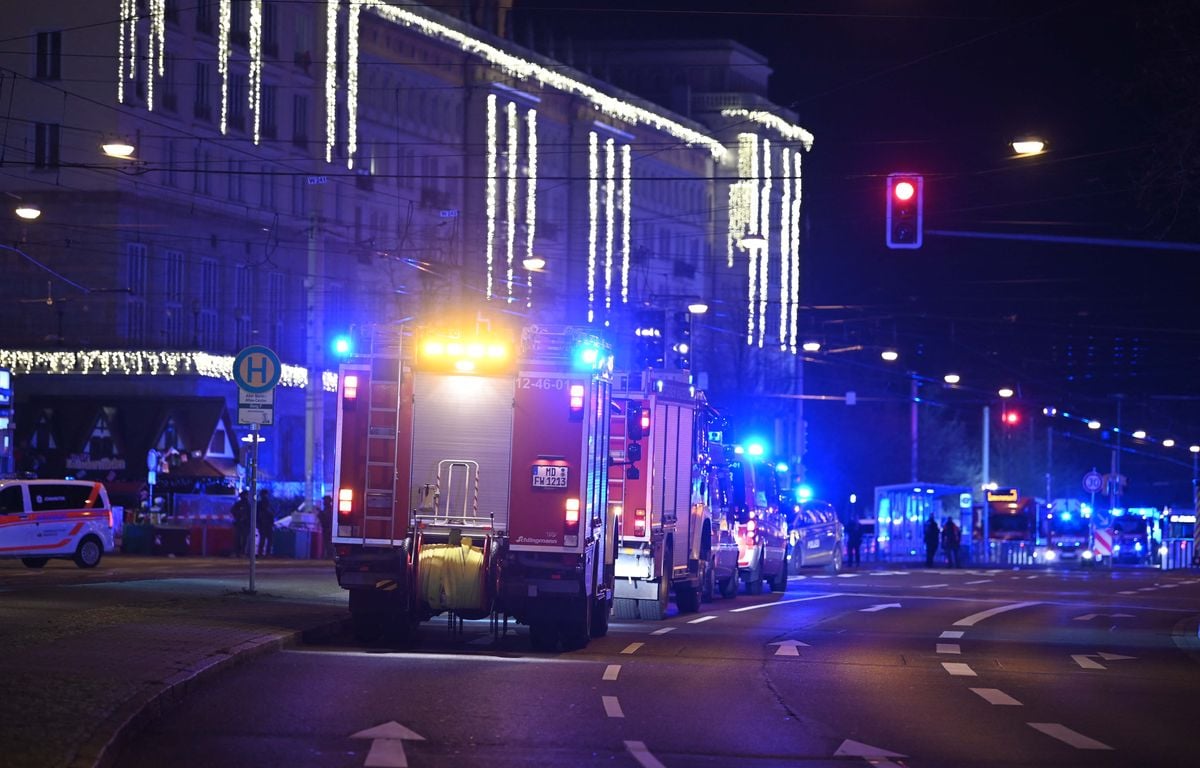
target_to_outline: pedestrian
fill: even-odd
[[[857,516],[852,516],[848,521],[846,529],[847,542],[848,546],[848,564],[856,568],[860,563],[860,551],[864,534],[863,527]]]
[[[942,529],[942,546],[946,556],[949,567],[954,568],[959,568],[959,551],[961,540],[961,533],[959,527],[952,518],[947,518]]]
[[[926,567],[932,567],[937,550],[940,536],[939,528],[933,516],[931,514],[925,523],[924,532],[924,537],[926,549]]]
[[[323,556],[326,558],[332,557],[333,553],[332,543],[333,507],[333,498],[329,494],[322,497],[322,506],[318,514],[322,533],[323,551]]]
[[[248,543],[251,527],[250,521],[251,513],[248,490],[243,490],[239,494],[231,509],[235,539],[235,546],[234,555],[240,557],[248,554]]]
[[[272,536],[275,522],[270,495],[268,489],[262,489],[259,494],[256,513],[256,526],[259,539],[258,544],[258,555],[265,557],[271,553],[272,545]]]

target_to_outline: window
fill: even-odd
[[[277,58],[279,53],[277,10],[274,3],[269,0],[264,0],[262,7],[261,34],[264,54],[273,58]]]
[[[231,73],[229,81],[229,92],[228,119],[229,125],[239,130],[245,130],[245,119],[247,96],[247,75],[243,73]]]
[[[144,298],[146,293],[147,283],[147,248],[144,244],[129,243],[126,248],[126,280],[131,299],[127,305],[126,334],[128,341],[134,344],[142,344],[145,340],[146,331]]]
[[[299,147],[307,148],[308,140],[308,96],[301,94],[295,94],[293,98],[293,110],[292,114],[293,126],[293,144]]]
[[[243,198],[242,173],[242,161],[228,160],[227,163],[228,195],[229,200],[235,202],[241,202]]]
[[[35,77],[40,80],[59,80],[61,76],[61,31],[37,32],[36,39]]]
[[[248,33],[249,27],[250,5],[249,0],[232,0],[230,23],[230,35],[233,42],[244,46],[248,45],[249,38]]]
[[[233,312],[235,316],[234,329],[234,344],[239,349],[243,348],[251,343],[252,336],[251,315],[251,272],[246,266],[240,264],[235,266],[233,290]]]
[[[195,86],[194,117],[208,121],[212,120],[210,63],[198,62],[195,67]]]
[[[313,29],[312,19],[307,11],[297,10],[294,19],[294,63],[308,75],[313,61],[312,51]]]
[[[12,485],[0,489],[0,512],[5,513],[9,513],[24,512],[24,501],[22,487],[21,485]]]
[[[205,154],[199,146],[196,146],[193,151],[192,175],[193,179],[192,191],[196,193],[202,192],[204,188],[205,168]]]
[[[59,124],[41,123],[34,123],[34,168],[53,168],[58,166],[60,161],[60,128]]]
[[[145,303],[140,300],[130,300],[127,305],[126,324],[126,340],[131,346],[142,345],[145,341],[146,334],[145,311]]]
[[[170,187],[178,188],[179,184],[179,173],[177,167],[177,142],[173,140],[167,140],[164,147],[165,183]]]
[[[259,176],[260,186],[260,192],[259,201],[260,207],[266,210],[270,210],[274,209],[275,201],[275,179],[271,171],[270,167],[264,164],[260,166]]]
[[[32,511],[83,509],[92,507],[92,486],[88,484],[63,484],[61,485],[41,485],[31,488],[30,498]]]
[[[165,251],[164,260],[165,264],[164,279],[164,293],[167,302],[181,303],[183,298],[183,253],[176,250]]]
[[[203,309],[216,311],[219,305],[219,272],[217,260],[205,258],[201,264],[201,305]]]
[[[178,58],[174,54],[166,53],[164,57],[164,73],[160,79],[162,86],[162,93],[161,98],[164,109],[173,112],[177,111],[178,94],[177,75]]]
[[[262,136],[269,139],[275,139],[277,135],[277,119],[276,115],[277,93],[277,87],[272,84],[263,84],[260,103],[260,128]]]
[[[209,35],[213,34],[214,7],[216,0],[194,0],[196,9],[196,28],[198,32]]]

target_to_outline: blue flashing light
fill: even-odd
[[[765,452],[765,447],[760,443],[751,443],[746,448],[747,453],[752,456],[762,456]]]
[[[342,358],[349,357],[353,352],[353,342],[351,337],[345,334],[341,334],[334,337],[331,343],[331,349],[335,355]]]
[[[789,465],[785,462],[780,462],[775,465],[775,470],[780,473],[785,473],[789,471]]]
[[[1064,521],[1070,521],[1072,518],[1072,512],[1062,512],[1060,515],[1060,519]]]
[[[795,490],[796,499],[802,502],[810,500],[813,498],[813,489],[807,485],[800,485]]]

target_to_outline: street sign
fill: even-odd
[[[239,389],[238,412],[238,421],[239,425],[254,424],[265,426],[273,425],[274,395],[274,390],[269,390],[265,392],[255,392]]]
[[[279,357],[270,349],[264,346],[249,346],[238,352],[233,365],[233,377],[239,388],[251,392],[264,392],[274,389],[281,377],[282,367]]]
[[[1099,473],[1093,470],[1085,474],[1083,478],[1083,486],[1084,490],[1090,493],[1096,493],[1100,491],[1103,485],[1103,478]]]

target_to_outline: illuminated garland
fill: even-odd
[[[154,111],[154,90],[155,76],[162,76],[165,71],[164,61],[165,51],[165,0],[150,0],[150,33],[148,43],[147,81],[147,111]]]
[[[599,188],[598,184],[599,166],[598,148],[599,138],[595,131],[590,131],[589,136],[589,162],[588,205],[589,209],[588,224],[588,258],[587,269],[588,323],[595,320],[595,297],[597,262],[598,216],[598,202]]]
[[[134,78],[136,71],[136,33],[137,15],[136,0],[121,0],[119,29],[118,56],[117,98],[119,103],[124,103],[125,97],[125,80]]]
[[[764,343],[768,300],[770,265],[770,195],[772,186],[771,165],[771,146],[769,141],[764,139],[762,143],[762,176],[759,233],[765,242],[760,246],[761,250],[759,261],[759,295],[757,347],[762,348]]]
[[[353,169],[355,155],[357,150],[358,62],[359,51],[358,36],[361,0],[350,0],[347,37],[348,44],[347,57],[347,169]]]
[[[626,304],[629,300],[629,283],[631,248],[631,147],[627,143],[621,147],[622,163],[622,192],[621,196],[622,236],[621,246],[622,254],[621,285],[621,303]]]
[[[775,131],[785,139],[792,141],[800,141],[806,150],[810,150],[814,140],[813,135],[802,127],[792,124],[769,112],[736,108],[730,108],[721,110],[721,116],[741,118],[757,123]]]
[[[0,349],[0,367],[9,368],[14,375],[44,374],[65,375],[174,376],[198,375],[202,377],[233,381],[234,356],[198,352],[136,350],[116,351],[94,350],[62,351],[40,351]],[[307,386],[308,370],[301,366],[282,364],[279,386],[303,388]],[[322,387],[326,392],[337,392],[337,372],[323,371],[322,376]]]
[[[441,24],[405,9],[390,5],[382,0],[361,0],[365,7],[388,21],[419,30],[422,34],[451,44],[464,52],[477,56],[505,74],[523,81],[532,80],[543,86],[581,97],[602,113],[634,125],[646,125],[670,135],[690,146],[701,146],[707,149],[713,158],[718,160],[726,155],[726,149],[719,141],[661,115],[618,98],[606,95],[597,89],[554,70],[509,53],[460,31]]]
[[[519,164],[518,158],[519,148],[519,124],[516,104],[510,101],[506,107],[507,137],[507,174],[506,197],[506,267],[507,301],[513,302],[514,280],[514,271],[517,217],[517,200]]]
[[[800,152],[794,152],[792,157],[794,165],[794,171],[792,175],[794,190],[792,197],[792,213],[791,218],[792,232],[790,240],[792,273],[791,286],[790,330],[790,350],[794,355],[797,351],[798,321],[800,294],[800,240],[802,197],[802,156]]]
[[[332,162],[334,145],[336,137],[336,116],[337,94],[336,72],[337,52],[337,17],[340,0],[326,0],[326,76],[325,80],[326,124],[325,159],[327,163]]]
[[[257,146],[260,141],[261,112],[262,70],[262,34],[263,0],[251,0],[250,13],[250,63],[248,95],[248,109],[252,116],[252,142]]]
[[[526,113],[527,145],[528,160],[527,169],[525,218],[526,222],[526,259],[534,258],[536,226],[536,202],[538,163],[537,118],[536,110],[531,108]],[[527,286],[527,298],[526,307],[533,307],[533,288],[534,276],[532,271],[526,270]]]
[[[611,308],[614,246],[615,198],[616,185],[615,178],[615,140],[610,137],[605,143],[605,264],[604,287],[605,324],[608,325]]]
[[[781,149],[781,164],[782,198],[780,232],[780,282],[779,345],[781,350],[787,351],[787,340],[788,320],[791,306],[789,299],[791,272],[791,183],[790,175],[791,167],[790,158],[791,150],[785,147]]]
[[[231,8],[232,0],[219,0],[218,68],[220,81],[220,110],[219,129],[221,134],[227,134],[227,126],[229,71],[231,20]]]
[[[488,94],[486,104],[486,129],[487,133],[486,152],[486,229],[485,248],[486,270],[486,298],[491,299],[494,294],[494,251],[495,245],[497,202],[496,196],[497,192],[497,98],[495,94]]]
[[[747,206],[746,215],[748,224],[757,225],[758,216],[759,194],[758,137],[754,134],[740,134],[739,139],[739,176],[743,181]],[[752,346],[755,342],[757,317],[757,280],[759,272],[758,265],[758,246],[744,246],[748,253],[748,327],[747,344]]]
[[[757,192],[757,183],[752,177],[755,172],[757,161],[757,134],[743,133],[738,135],[737,166],[737,176],[739,180],[730,185],[729,195],[727,267],[733,268],[735,251],[746,247],[740,244],[743,234],[755,224],[758,197]]]

